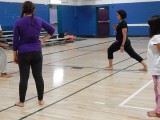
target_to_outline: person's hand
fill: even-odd
[[[0,43],[0,46],[6,47],[10,46],[8,44],[4,43]]]
[[[120,48],[120,52],[124,52],[124,46],[121,46]]]
[[[16,55],[15,54],[13,59],[14,63],[18,64],[19,63],[18,60],[18,56]]]
[[[115,31],[116,31],[117,25],[118,24],[115,24],[112,26]]]
[[[41,45],[42,44],[43,44],[45,40],[42,38],[40,38]]]

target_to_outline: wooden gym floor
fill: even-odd
[[[17,120],[21,119],[30,120],[156,120],[156,118],[147,118],[146,111],[154,109],[155,105],[154,98],[153,83],[150,75],[146,72],[137,71],[142,67],[138,62],[131,58],[125,53],[116,52],[114,55],[114,71],[109,71],[104,69],[107,65],[107,49],[114,40],[116,38],[91,38],[86,40],[78,41],[64,45],[58,45],[43,47],[43,74],[45,86],[45,91],[44,95],[45,105],[41,106],[37,105],[37,95],[34,80],[31,73],[26,97],[25,108],[20,108],[13,105],[18,101],[19,95],[18,96],[19,77],[18,66],[12,62],[12,50],[6,50],[8,58],[8,72],[12,74],[12,78],[0,78],[0,93],[1,97],[0,102],[0,120]],[[136,52],[142,56],[146,61],[147,47],[149,38],[141,37],[133,37],[131,38],[132,45]]]

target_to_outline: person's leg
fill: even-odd
[[[143,65],[143,68],[142,69],[138,69],[142,71],[147,71],[147,66],[145,62],[142,57],[137,54],[134,50],[131,45],[130,40],[127,40],[124,47],[125,50],[130,56],[131,57],[138,61],[139,62]]]
[[[42,54],[41,52],[33,52],[32,57],[31,65],[33,77],[34,77],[36,85],[38,96],[39,105],[43,105],[44,103],[43,99],[44,89],[44,83],[42,75],[42,63],[43,59]]]
[[[26,53],[18,55],[19,67],[20,76],[19,91],[19,96],[20,102],[18,102],[17,101],[16,106],[23,107],[24,105],[26,93],[27,89],[29,76],[30,70],[30,65],[31,53]]]
[[[108,65],[107,69],[110,70],[114,69],[113,68],[113,59],[108,59]]]
[[[120,48],[120,43],[118,43],[117,41],[115,42],[109,47],[107,53],[108,51],[108,60],[109,64],[107,68],[108,70],[112,70],[113,68],[113,53],[119,50]]]
[[[153,76],[154,86],[155,95],[156,109],[152,111],[147,112],[147,115],[150,117],[160,117],[160,75],[155,75],[157,76]]]
[[[140,63],[142,64],[143,68],[139,69],[141,71],[147,71],[147,66],[144,60],[143,59]]]
[[[6,71],[7,67],[7,57],[4,49],[0,47],[0,77],[3,77],[8,78],[12,76],[8,74],[7,75],[7,71],[6,73],[7,69]]]

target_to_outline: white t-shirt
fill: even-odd
[[[160,75],[160,51],[157,49],[156,44],[160,43],[160,35],[154,35],[150,40],[148,46],[147,60],[148,66],[148,72],[152,75]]]

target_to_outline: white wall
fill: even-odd
[[[78,0],[61,0],[62,1],[62,5],[77,5],[79,3],[77,2]],[[79,0],[80,1],[80,0]]]
[[[29,0],[32,1],[34,3],[44,4],[48,4],[49,2],[49,0]],[[26,0],[0,0],[1,3],[1,1],[6,2],[14,2],[23,3],[24,1],[28,1]]]
[[[160,0],[60,0],[62,1],[62,5],[91,5],[104,4],[108,4],[121,3],[125,3],[140,2],[147,2],[160,1]],[[50,2],[50,0],[29,0],[32,1],[34,3],[45,4],[49,4]],[[22,3],[27,0],[0,0],[0,1],[7,2],[17,2]]]
[[[127,3],[140,2],[149,2],[160,1],[160,0],[74,0],[77,1],[77,5],[91,5],[104,4],[109,4],[122,3]]]

